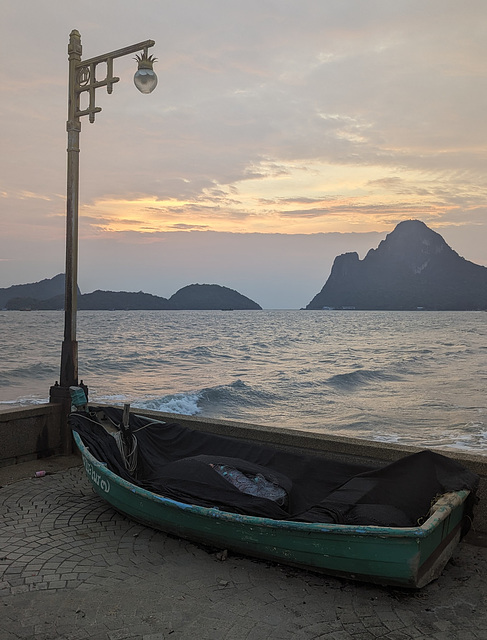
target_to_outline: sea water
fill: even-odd
[[[129,401],[133,407],[211,417],[429,447],[455,447],[481,452],[487,447],[487,314],[483,312],[424,312],[305,311],[84,311],[78,312],[79,376],[89,387],[91,402],[122,404]],[[64,318],[63,312],[0,312],[0,408],[46,402],[50,386],[58,379]]]

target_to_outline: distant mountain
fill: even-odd
[[[262,309],[259,305],[236,291],[219,285],[194,284],[183,288],[177,292],[169,299],[142,292],[118,292],[97,290],[88,294],[80,294],[78,289],[78,310],[84,310],[190,310],[205,309],[209,310],[232,309]],[[64,308],[64,275],[61,274],[52,279],[29,285],[17,285],[0,291],[14,292],[14,296],[9,298],[3,303],[3,307],[12,310],[59,310]],[[52,287],[46,286],[46,283],[56,281],[56,286]],[[62,278],[62,293],[59,293],[59,282]],[[49,296],[42,298],[46,291]],[[53,290],[57,295],[52,295]]]
[[[321,291],[311,301],[305,309],[348,308],[375,310],[413,310],[420,308],[435,310],[470,310],[487,309],[487,268],[467,261],[450,248],[441,236],[427,227],[424,223],[416,220],[408,220],[400,223],[379,245],[377,249],[371,249],[362,261],[355,252],[340,255],[335,259],[330,276]]]
[[[45,279],[41,281],[34,283],[16,285],[6,288],[0,288],[0,308],[5,308],[9,300],[16,298],[19,299],[29,299],[33,301],[45,300],[60,295],[64,296],[65,286],[65,279],[64,274],[59,274],[50,279]],[[32,305],[26,304],[24,308],[30,307]]]
[[[83,310],[110,310],[114,309],[123,310],[156,310],[169,309],[168,302],[166,298],[156,296],[151,294],[140,292],[118,292],[97,290],[89,294],[81,295],[78,300],[78,309]]]
[[[176,309],[210,310],[214,309],[229,310],[261,310],[260,306],[249,298],[232,289],[218,285],[212,284],[193,284],[182,288],[168,299],[169,308]]]

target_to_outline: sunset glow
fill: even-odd
[[[84,58],[152,37],[159,84],[153,93],[144,97],[133,88],[134,63],[129,59],[117,59],[114,71],[120,78],[111,96],[98,88],[97,102],[102,109],[93,125],[83,120],[81,133],[79,222],[81,287],[134,287],[158,294],[177,285],[185,278],[221,281],[259,291],[263,283],[244,276],[255,251],[269,262],[259,270],[292,278],[303,265],[303,254],[310,260],[302,277],[315,270],[321,283],[338,251],[372,247],[403,219],[420,219],[441,234],[465,258],[487,266],[487,67],[487,5],[480,0],[463,5],[442,0],[365,3],[306,0],[266,3],[187,0],[181,3],[146,1],[144,15],[128,1],[88,2],[82,17],[73,1],[49,0],[25,13],[20,5],[9,4],[0,24],[4,60],[15,50],[17,72],[13,78],[5,64],[0,73],[4,94],[0,109],[1,140],[0,202],[3,221],[0,287],[51,276],[64,270],[67,41],[73,27],[81,32]],[[209,237],[213,256],[223,256],[230,243],[233,247],[231,263],[208,266]],[[176,252],[179,269],[167,269],[168,245]],[[147,255],[136,255],[149,242],[155,251],[147,273]],[[276,242],[286,235],[285,250],[270,250],[274,235]],[[329,234],[351,234],[343,247]],[[267,296],[277,284],[267,278]],[[134,258],[134,266],[127,272],[127,255]],[[122,242],[125,252],[111,251]]]

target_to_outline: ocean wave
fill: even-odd
[[[107,355],[103,354],[102,357],[96,357],[84,358],[80,363],[80,368],[86,378],[90,374],[96,374],[103,370],[109,375],[115,373],[119,375],[132,372],[135,370],[143,372],[169,364],[170,360],[165,360],[159,357],[146,356],[137,356],[129,354],[112,354]]]
[[[0,373],[0,386],[8,386],[13,384],[17,384],[19,380],[34,379],[42,379],[54,377],[58,374],[58,366],[46,364],[45,362],[38,362],[27,366],[14,368]]]
[[[211,347],[204,345],[197,345],[197,346],[185,349],[174,351],[173,354],[174,357],[185,358],[199,358],[210,359],[216,357],[217,354],[214,353]]]
[[[147,410],[184,415],[197,415],[201,411],[198,403],[202,397],[198,391],[194,393],[182,393],[172,394],[158,398],[154,398],[134,403],[133,407]]]
[[[251,406],[255,407],[264,406],[275,399],[275,395],[271,393],[255,388],[239,379],[227,385],[220,385],[201,390],[201,403],[208,406],[222,405],[227,406]]]
[[[451,448],[456,449],[485,451],[487,447],[487,432],[484,422],[472,422],[462,427],[458,430],[449,432],[450,440],[442,445],[449,450]]]
[[[32,396],[24,396],[18,398],[15,400],[4,400],[0,401],[0,406],[11,407],[26,407],[34,405],[41,405],[45,404],[49,402],[49,397],[45,397],[41,398]]]
[[[433,427],[424,426],[421,431],[421,447],[444,450],[485,451],[487,444],[487,431],[485,427],[485,423],[479,421],[447,427],[442,429],[441,434]],[[416,430],[386,431],[377,429],[377,425],[370,425],[370,439],[379,442],[390,443],[402,445],[418,445],[418,434]]]
[[[266,405],[275,397],[268,393],[254,389],[240,379],[228,384],[208,387],[193,391],[177,393],[155,398],[151,398],[135,402],[133,406],[137,408],[186,415],[195,415],[207,412],[214,414],[220,408],[252,406],[254,407]]]
[[[340,389],[349,389],[360,386],[369,384],[378,381],[387,381],[387,382],[399,380],[399,376],[387,373],[383,371],[378,371],[363,369],[360,369],[344,374],[337,374],[327,379],[327,384]]]

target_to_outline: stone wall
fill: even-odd
[[[61,404],[43,404],[24,408],[0,409],[0,466],[5,466],[36,459],[43,458],[61,453],[62,445],[61,422]]]

